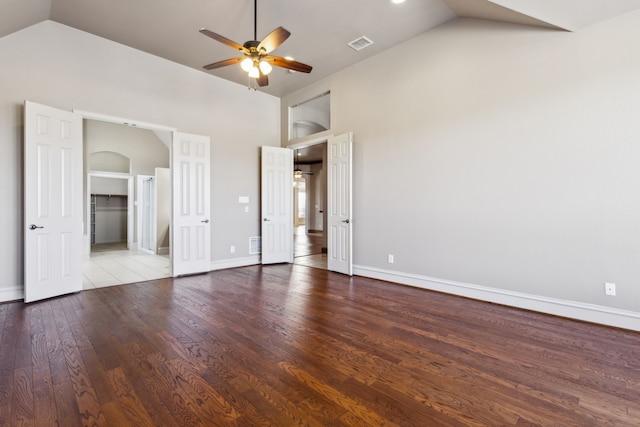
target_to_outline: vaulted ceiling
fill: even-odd
[[[290,57],[313,66],[312,74],[292,73],[277,68],[271,73],[269,86],[259,89],[276,96],[282,96],[321,79],[364,59],[459,17],[484,19],[522,25],[532,25],[559,31],[574,31],[640,8],[640,0],[407,0],[402,4],[394,4],[389,0],[325,0],[321,1],[279,0],[258,0],[257,39],[262,39],[274,28],[281,26],[293,33],[273,54]],[[44,20],[52,20],[170,60],[202,71],[202,65],[237,56],[237,51],[200,34],[198,30],[204,27],[241,44],[253,38],[254,0],[0,0],[0,38]],[[209,73],[246,86],[247,76],[236,64]],[[346,45],[362,36],[369,38],[374,43],[359,52]]]

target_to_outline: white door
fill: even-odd
[[[174,276],[200,273],[210,271],[211,257],[210,192],[210,137],[174,132],[171,158],[173,211],[172,216],[173,223],[171,247],[172,259],[172,270]]]
[[[327,145],[328,171],[328,269],[334,271],[352,276],[352,171],[352,133],[348,133],[329,138]]]
[[[293,257],[293,150],[286,148],[264,146],[262,150],[261,163],[261,177],[262,259],[262,264],[285,263],[293,263]]]
[[[82,290],[82,176],[82,117],[73,113],[26,101],[25,106],[24,197],[24,259],[25,303]]]

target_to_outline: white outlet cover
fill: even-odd
[[[611,283],[607,282],[605,284],[605,294],[608,295],[615,296],[616,294],[616,287],[615,283]]]

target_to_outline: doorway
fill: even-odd
[[[169,249],[170,195],[170,152],[171,132],[154,130],[97,119],[84,118],[84,141],[86,184],[85,256],[83,260],[83,288],[88,289],[157,279],[171,276]],[[167,189],[162,190],[166,197],[168,213],[159,216],[156,210],[156,196],[155,181],[159,169],[164,172]],[[158,217],[167,218],[162,235],[166,241],[165,245],[157,245],[158,227]],[[138,184],[141,177],[147,177],[146,194],[148,205],[140,202],[141,188]],[[141,229],[140,218],[144,212],[146,221]]]
[[[25,257],[24,270],[24,300],[30,302],[94,287],[96,283],[83,283],[84,258],[90,260],[90,191],[87,187],[88,178],[85,172],[98,172],[104,167],[95,167],[99,162],[89,164],[86,154],[94,152],[126,153],[118,157],[132,158],[125,152],[129,149],[141,152],[135,166],[148,165],[162,149],[145,147],[142,143],[111,135],[96,138],[90,150],[87,146],[89,133],[87,122],[99,123],[119,129],[130,128],[152,131],[165,146],[168,153],[167,165],[180,165],[169,172],[170,188],[168,192],[171,208],[169,225],[171,246],[165,273],[156,266],[144,266],[146,271],[152,271],[155,277],[126,277],[118,283],[103,283],[99,286],[145,281],[163,277],[201,273],[211,269],[210,186],[210,137],[183,133],[171,128],[75,110],[71,112],[25,100],[25,154],[25,165],[34,165],[24,168],[25,196],[25,223],[32,222],[25,230],[24,243]],[[108,267],[108,272],[122,272],[130,263],[123,266],[113,265]],[[128,168],[125,172],[129,175],[139,174],[127,160]],[[120,149],[105,150],[103,145],[120,144]],[[38,143],[46,139],[46,149],[38,152]]]
[[[306,147],[294,149],[294,239],[294,264],[308,266],[316,268],[327,269],[327,243],[325,227],[326,221],[325,209],[327,205],[326,172],[325,164],[326,154],[326,141],[321,141]]]

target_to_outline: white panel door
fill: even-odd
[[[285,263],[293,263],[293,150],[285,148],[263,146],[262,150],[261,163],[261,203],[262,225],[262,264]]]
[[[82,117],[73,113],[26,101],[25,106],[24,197],[24,258],[25,302],[30,302],[82,290],[82,182]]]
[[[327,145],[328,169],[328,269],[342,274],[352,275],[352,138],[352,134],[348,133],[329,138]]]
[[[206,136],[194,135],[174,132],[173,137],[171,164],[172,174],[172,196],[173,200],[171,253],[173,276],[186,275],[211,271],[210,183],[210,138]]]

